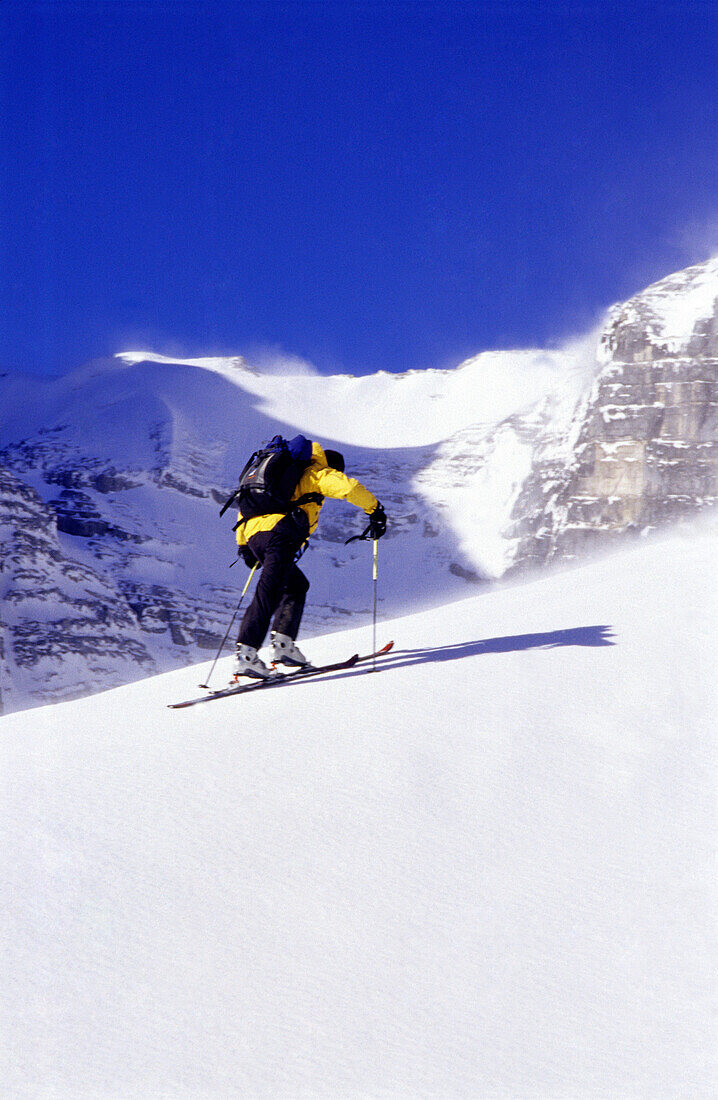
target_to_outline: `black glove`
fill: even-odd
[[[238,547],[238,552],[239,556],[247,567],[251,569],[259,562],[247,543]]]
[[[378,503],[376,507],[369,517],[368,537],[372,540],[377,540],[385,534],[387,529],[387,518],[381,503]]]

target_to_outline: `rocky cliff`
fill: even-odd
[[[609,313],[597,344],[595,382],[580,402],[566,434],[538,446],[533,468],[522,489],[513,513],[513,533],[518,536],[513,568],[521,570],[550,561],[567,561],[635,534],[643,534],[715,506],[718,491],[718,259],[668,277]]]

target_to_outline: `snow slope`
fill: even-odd
[[[2,1080],[11,1097],[225,1098],[230,1097],[708,1097],[715,1094],[712,1030],[715,789],[715,528],[703,527],[568,571],[381,624],[379,640],[394,636],[397,648],[375,676],[362,670],[179,712],[164,704],[195,693],[209,666],[177,671],[85,699],[1,718],[2,769]],[[314,660],[367,648],[372,632],[364,628],[311,641]]]
[[[484,352],[451,369],[412,370],[399,374],[382,371],[363,376],[339,375],[323,376],[305,367],[301,372],[291,369],[275,373],[256,370],[242,359],[212,358],[177,360],[146,351],[121,353],[116,358],[129,366],[157,364],[198,368],[218,375],[257,399],[257,410],[277,423],[301,424],[305,432],[322,439],[333,439],[353,447],[396,448],[421,447],[439,443],[470,425],[480,424],[492,427],[527,410],[553,392],[585,384],[590,379],[597,334],[592,334],[560,350],[533,349]],[[222,414],[214,408],[215,421]],[[231,438],[229,425],[223,434]]]

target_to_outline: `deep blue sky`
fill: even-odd
[[[328,369],[361,371],[449,365],[484,348],[551,343],[589,328],[602,308],[677,268],[703,259],[718,247],[718,9],[714,0],[661,3],[421,2],[150,0],[4,2],[0,11],[0,367],[60,372],[96,355],[139,346],[194,355],[275,345]]]

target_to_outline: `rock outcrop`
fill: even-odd
[[[0,581],[2,588],[2,678],[0,684],[0,701],[4,711],[27,705],[29,699],[42,704],[85,694],[99,686],[117,686],[140,675],[157,671],[157,664],[145,644],[132,611],[101,571],[68,556],[60,545],[56,512],[40,495],[9,470],[0,468],[0,542],[2,546]]]
[[[519,537],[513,568],[521,570],[550,561],[569,561],[631,535],[644,534],[714,506],[718,496],[718,261],[713,260],[667,278],[626,303],[612,308],[598,342],[595,380],[563,439],[548,442],[544,455],[540,450],[514,510],[514,529]]]

